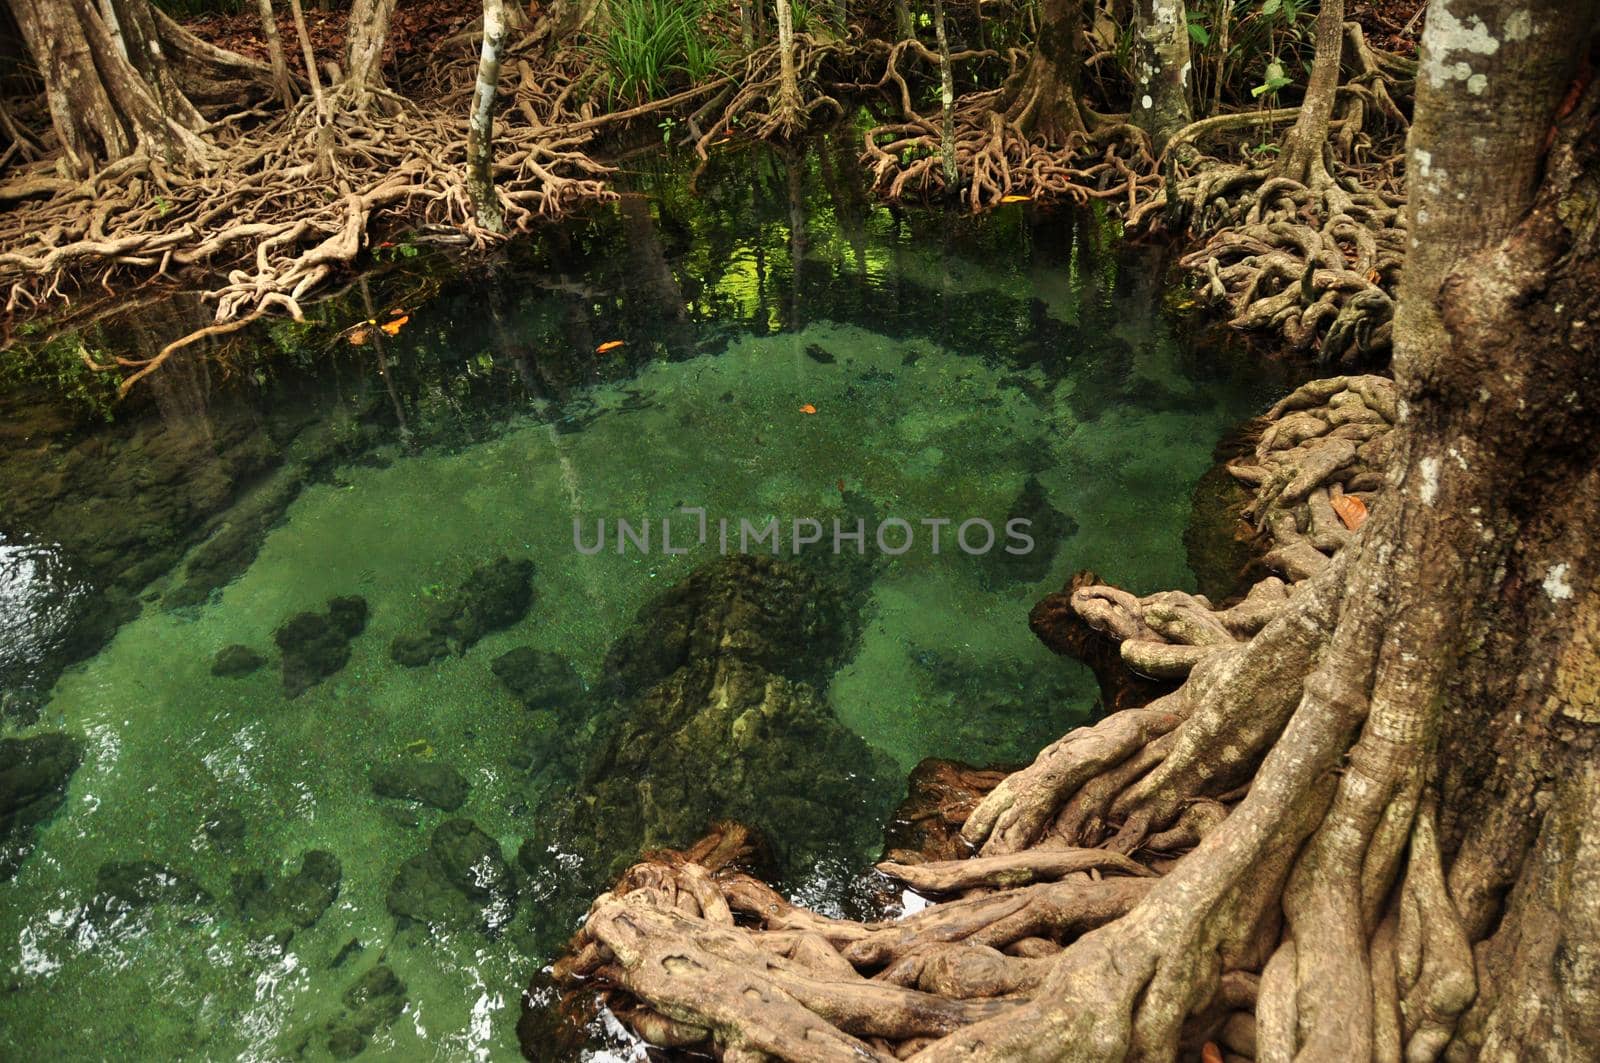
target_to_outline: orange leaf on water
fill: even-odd
[[[351,345],[364,345],[370,340],[371,329],[363,326],[350,331],[348,334],[348,340]]]
[[[809,402],[798,407],[800,412],[807,415],[813,415],[818,412],[816,407]]]
[[[1360,498],[1349,495],[1340,495],[1331,499],[1332,507],[1341,521],[1350,531],[1357,531],[1367,519],[1368,511],[1366,505]]]
[[[600,344],[596,349],[596,354],[604,354],[621,347],[625,345],[625,341],[619,340],[612,340]]]
[[[1201,1054],[1202,1063],[1223,1063],[1223,1056],[1221,1050],[1216,1043],[1207,1041],[1204,1045]]]
[[[1031,201],[1031,197],[1025,195],[1013,194],[1008,194],[1000,198],[999,203],[1006,204]]]
[[[383,332],[391,336],[396,336],[401,329],[409,320],[409,315],[402,315],[380,326]]]

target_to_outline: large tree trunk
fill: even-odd
[[[1131,122],[1149,134],[1158,153],[1163,149],[1168,138],[1191,121],[1192,115],[1189,99],[1191,71],[1187,14],[1183,0],[1138,0],[1135,6],[1134,41],[1134,61],[1135,83]]]
[[[493,183],[493,115],[506,29],[503,0],[484,0],[482,45],[466,147],[467,183],[479,225],[493,233],[504,229],[504,218]]]
[[[1325,183],[1332,181],[1323,158],[1339,80],[1343,42],[1343,0],[1322,0],[1316,22],[1313,65],[1299,116],[1284,140],[1280,168],[1281,175],[1303,183]]]
[[[87,174],[100,165],[140,150],[173,163],[203,160],[208,149],[196,133],[206,124],[175,84],[160,45],[147,0],[118,0],[113,9],[127,54],[121,49],[98,8],[89,0],[13,0],[13,9],[24,40],[42,75],[52,120],[70,169]],[[137,56],[138,66],[127,57]]]
[[[351,10],[347,33],[345,82],[357,102],[364,105],[370,95],[370,90],[384,88],[382,61],[396,0],[355,0]]]
[[[1081,69],[1082,4],[1077,0],[1042,0],[1039,15],[1039,31],[1025,71],[1019,84],[1010,96],[1007,117],[1027,135],[1037,137],[1051,144],[1063,144],[1070,135],[1086,131],[1077,100]]]
[[[1600,510],[1600,84],[1589,85],[1551,140],[1551,122],[1597,33],[1600,2],[1435,0],[1427,16],[1409,157],[1413,245],[1401,291],[1393,385],[1369,378],[1315,382],[1288,399],[1260,445],[1283,457],[1282,474],[1254,470],[1263,497],[1299,505],[1364,452],[1386,455],[1385,483],[1370,513],[1329,487],[1277,555],[1298,582],[1288,595],[1280,582],[1224,611],[1181,594],[1139,600],[1108,589],[1085,595],[1083,616],[1187,681],[1170,694],[1069,734],[982,798],[961,829],[976,858],[882,869],[948,901],[894,923],[867,925],[820,917],[694,855],[663,858],[597,901],[568,970],[592,972],[630,998],[637,1027],[674,1044],[714,1042],[732,1058],[1084,1061],[1192,1058],[1208,1040],[1259,1060],[1594,1059],[1600,1034]]]

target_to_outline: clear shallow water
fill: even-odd
[[[411,320],[379,353],[338,336],[359,314],[337,303],[319,325],[279,328],[260,345],[289,351],[218,374],[178,365],[144,417],[207,443],[172,474],[202,482],[226,465],[229,488],[215,507],[132,514],[72,482],[57,500],[105,522],[156,522],[136,542],[188,542],[197,529],[265,524],[227,583],[209,594],[184,593],[200,555],[134,582],[140,608],[104,646],[49,685],[28,667],[117,580],[28,525],[0,527],[0,623],[10,676],[31,675],[36,721],[14,719],[7,733],[67,732],[83,739],[83,765],[18,875],[0,886],[0,1056],[59,1058],[329,1058],[328,1023],[346,1013],[345,990],[381,961],[405,984],[403,1013],[368,1033],[363,1058],[514,1059],[520,988],[572,929],[590,894],[581,871],[524,870],[515,918],[497,935],[398,922],[384,900],[399,865],[422,851],[439,821],[466,816],[498,843],[508,862],[579,779],[551,767],[563,726],[517,702],[488,667],[503,652],[526,646],[566,656],[603,710],[604,656],[641,607],[715,556],[714,542],[677,556],[576,552],[571,521],[657,520],[688,504],[737,521],[854,515],[1006,519],[1028,487],[1064,518],[1033,569],[998,569],[987,560],[919,546],[858,576],[860,635],[822,693],[838,721],[877,751],[888,791],[923,757],[1020,762],[1091,711],[1093,678],[1039,646],[1025,626],[1030,603],[1085,566],[1135,591],[1193,585],[1181,542],[1192,491],[1218,438],[1279,390],[1226,353],[1180,343],[1162,304],[1160,258],[1121,247],[1095,218],[1007,209],[981,221],[894,213],[868,204],[849,165],[850,138],[795,160],[746,153],[718,161],[693,195],[671,169],[635,174],[637,196],[505,251],[493,269],[435,282],[423,272],[375,282],[377,307],[405,304]],[[535,601],[523,620],[425,668],[397,667],[388,647],[476,566],[500,556],[533,560]],[[233,875],[293,873],[307,849],[333,852],[343,869],[337,901],[285,945],[264,939],[228,900]],[[289,616],[359,594],[371,611],[343,669],[292,700],[284,696],[272,634]],[[145,859],[191,876],[214,900],[109,913],[93,904],[99,867]],[[848,886],[889,806],[881,801],[841,804],[839,850],[820,863],[779,868],[789,889],[815,901]],[[369,767],[402,755],[453,765],[472,786],[453,814],[373,795]],[[233,643],[255,648],[269,664],[242,679],[213,676],[213,655]],[[5,467],[13,500],[39,490],[21,460]],[[272,460],[237,462],[230,455],[259,444]]]

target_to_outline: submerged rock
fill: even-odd
[[[623,694],[639,693],[694,660],[718,657],[736,658],[779,675],[823,686],[853,641],[855,626],[848,602],[833,585],[806,566],[769,556],[740,554],[714,560],[642,608],[631,625],[610,649],[605,662],[605,676]]]
[[[406,667],[418,667],[453,653],[462,654],[487,634],[512,626],[525,616],[534,599],[532,583],[534,564],[527,559],[515,560],[503,557],[475,569],[457,591],[436,603],[429,609],[423,632],[396,637],[391,646],[391,658]]]
[[[96,892],[90,907],[100,912],[114,915],[156,906],[192,906],[209,904],[214,898],[187,872],[150,861],[108,861],[100,866],[97,873]]]
[[[406,987],[386,964],[380,963],[368,970],[347,987],[342,996],[343,1011],[324,1025],[324,1039],[329,1052],[337,1059],[348,1059],[360,1054],[367,1047],[367,1039],[380,1029],[389,1025],[403,1013],[407,1002]]]
[[[447,929],[476,929],[495,935],[514,918],[518,890],[514,873],[506,862],[498,843],[469,820],[459,819],[442,822],[434,831],[428,849],[401,864],[387,894],[387,907],[397,917]]]
[[[530,710],[549,710],[563,716],[580,712],[587,695],[586,687],[581,677],[568,659],[561,655],[525,647],[518,647],[499,657],[490,665],[494,675]]]
[[[331,599],[326,614],[303,612],[292,617],[274,633],[274,640],[282,652],[282,673],[286,696],[294,698],[342,669],[348,662],[350,655],[350,641],[364,630],[368,608],[364,599],[353,596]]]
[[[265,663],[265,659],[249,647],[237,644],[228,646],[217,653],[210,672],[215,676],[227,678],[236,678],[253,673]]]
[[[441,762],[407,758],[372,766],[369,775],[373,792],[379,796],[414,801],[446,811],[456,811],[465,802],[470,784],[453,766]]]
[[[572,795],[554,803],[553,827],[524,846],[518,857],[532,872],[549,863],[552,853],[576,855],[596,879],[614,875],[648,848],[683,847],[701,836],[712,820],[737,819],[760,830],[788,870],[809,869],[826,856],[875,850],[879,832],[868,826],[847,837],[840,823],[878,824],[897,793],[900,775],[891,762],[838,722],[819,692],[853,641],[859,607],[825,575],[789,561],[757,556],[734,556],[709,563],[644,608],[607,657],[615,699],[598,715]]]
[[[212,843],[225,850],[230,849],[243,839],[246,827],[244,816],[236,808],[226,807],[207,817],[202,824],[202,830]]]
[[[301,870],[274,883],[264,873],[257,871],[234,875],[232,887],[233,898],[247,921],[282,927],[286,925],[303,929],[314,925],[338,896],[342,879],[342,868],[336,856],[324,850],[311,850],[302,855]]]
[[[981,572],[986,586],[996,587],[1011,583],[1035,583],[1049,575],[1063,541],[1077,533],[1077,521],[1053,507],[1043,485],[1036,476],[1029,476],[1009,508],[1004,522],[996,527],[996,540],[992,549],[981,557]],[[1007,547],[1020,548],[1017,542],[1007,537],[1006,529],[1010,522],[1018,519],[1030,521],[1024,530],[1034,543],[1028,553],[1016,554],[1008,552]]]
[[[70,778],[81,762],[81,749],[77,740],[63,733],[47,733],[28,738],[0,738],[0,882],[12,879],[33,847],[33,831],[51,817],[63,802]]]

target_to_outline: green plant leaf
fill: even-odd
[[[1201,25],[1197,22],[1191,21],[1188,24],[1188,32],[1192,40],[1203,47],[1209,45],[1211,40],[1209,32]]]

